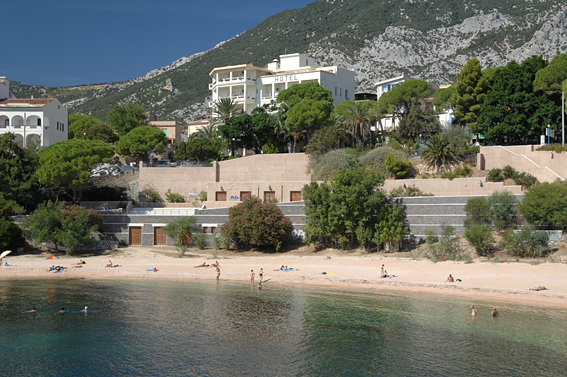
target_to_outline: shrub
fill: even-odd
[[[454,169],[450,172],[444,172],[441,174],[441,178],[449,179],[453,180],[452,179],[460,177],[468,177],[472,176],[472,170],[469,166],[465,165],[460,165]]]
[[[197,233],[194,238],[194,241],[198,248],[201,250],[205,249],[206,245],[206,235],[202,233]]]
[[[26,225],[30,232],[31,237],[37,242],[49,242],[54,244],[57,249],[58,245],[64,245],[67,249],[66,253],[71,256],[74,248],[86,245],[91,242],[93,234],[101,228],[103,220],[100,214],[96,211],[91,209],[87,209],[80,206],[57,202],[49,202],[44,205],[39,206],[26,220]]]
[[[508,165],[502,169],[502,177],[505,179],[513,179],[517,172],[515,169]]]
[[[184,198],[181,194],[171,192],[171,189],[168,189],[167,193],[166,191],[166,200],[171,203],[184,203],[186,202]]]
[[[437,244],[433,242],[435,238],[430,235],[426,236],[427,248],[427,257],[434,260],[461,260],[466,256],[459,244],[459,239],[455,236],[453,226],[443,226],[441,236],[439,236]]]
[[[183,256],[186,250],[186,245],[191,237],[195,224],[195,217],[183,217],[176,220],[170,222],[166,225],[164,229],[167,235],[173,239],[174,244],[177,248],[179,257]]]
[[[14,248],[22,244],[23,240],[21,229],[13,222],[0,216],[0,250],[4,250],[10,248]]]
[[[358,154],[351,151],[353,150],[341,149],[339,150],[333,150],[322,155],[312,157],[309,162],[309,169],[315,180],[331,180],[338,171],[359,165]]]
[[[526,188],[529,188],[533,186],[538,183],[538,179],[534,176],[528,173],[524,172],[520,173],[516,173],[512,178],[514,180],[515,184],[520,185]]]
[[[140,191],[140,201],[154,202],[156,203],[163,202],[163,200],[160,195],[155,189],[151,188],[145,188],[144,190]]]
[[[406,155],[404,152],[394,149],[388,146],[384,147],[379,147],[367,152],[360,157],[360,165],[375,170],[385,173],[387,172],[386,161],[386,157],[391,154],[396,158],[402,160],[407,160]]]
[[[202,203],[203,202],[207,201],[207,192],[205,191],[201,191],[199,194],[199,199]]]
[[[429,196],[433,196],[433,194],[428,193],[424,193],[418,188],[412,185],[406,187],[402,186],[395,188],[390,192],[389,197],[408,197]]]
[[[409,175],[412,168],[412,164],[406,159],[397,158],[393,153],[389,153],[385,159],[385,165],[387,170],[395,176],[395,178],[404,178]]]
[[[491,182],[501,182],[505,179],[504,178],[502,175],[502,170],[497,168],[489,171],[487,178],[488,181]]]
[[[491,230],[487,225],[483,225],[473,224],[465,230],[464,236],[467,240],[475,249],[478,255],[481,256],[491,255],[494,247],[494,239]]]
[[[465,224],[466,226],[475,225],[488,225],[491,223],[490,214],[490,204],[485,197],[475,197],[468,200],[465,206],[465,214],[466,212]]]
[[[516,232],[510,230],[504,233],[500,245],[503,248],[512,256],[525,257],[540,257],[545,255],[549,250],[548,243],[548,237],[545,232],[528,229],[526,229]]]
[[[230,241],[240,248],[277,246],[279,242],[284,242],[290,238],[293,227],[289,218],[285,217],[275,203],[268,202],[264,203],[259,199],[252,196],[229,210],[229,221],[222,226],[222,237]]]
[[[567,151],[567,146],[563,146],[560,144],[552,144],[550,145],[544,145],[537,148],[537,151],[552,151],[558,153],[559,153]]]
[[[262,146],[262,153],[265,154],[275,154],[279,152],[278,148],[275,145],[271,143],[267,143]]]
[[[531,224],[540,228],[547,229],[564,229],[567,225],[567,182],[558,181],[551,183],[543,183],[535,186],[529,189],[521,203],[518,204],[518,209],[525,219]]]
[[[513,226],[516,221],[516,215],[515,200],[512,194],[508,192],[494,192],[488,200],[490,207],[490,217],[495,227],[499,230]]]

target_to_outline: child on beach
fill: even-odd
[[[259,272],[260,283],[263,279],[263,274],[264,276],[263,272],[263,268],[261,268]]]

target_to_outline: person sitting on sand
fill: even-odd
[[[74,264],[75,265],[83,265],[87,263],[81,259],[80,260],[79,262]]]
[[[193,267],[196,268],[205,267],[209,267],[208,263],[207,265],[206,262],[204,262],[201,264]]]
[[[495,309],[497,308],[492,308],[491,315],[492,318],[498,317],[499,316],[499,312]]]
[[[452,275],[453,274],[450,274],[447,279],[446,282],[447,282],[451,283],[455,281]]]
[[[159,271],[156,266],[155,268],[154,266],[153,271],[154,272],[158,272]]]
[[[472,316],[476,316],[477,312],[477,310],[474,305],[472,306],[471,307],[471,314]]]
[[[390,276],[387,271],[388,270],[382,269],[383,270],[381,276],[383,278],[388,278]]]
[[[111,260],[109,260],[109,263],[105,265],[105,268],[110,268],[114,267],[113,262],[112,264]]]
[[[283,264],[280,268],[281,271],[285,269],[284,265]]]

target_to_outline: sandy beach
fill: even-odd
[[[264,289],[269,289],[269,285],[310,285],[335,289],[386,292],[394,291],[463,297],[469,299],[473,304],[476,300],[513,302],[520,304],[567,308],[567,264],[543,262],[516,262],[496,263],[483,260],[474,260],[470,263],[448,261],[434,263],[425,259],[402,258],[393,254],[377,254],[349,253],[333,250],[324,250],[319,252],[285,253],[267,255],[255,252],[242,253],[192,249],[181,259],[173,247],[153,248],[128,247],[94,256],[60,256],[60,259],[46,260],[47,253],[29,255],[9,256],[4,260],[10,264],[0,268],[0,279],[31,278],[54,278],[116,279],[129,278],[158,279],[216,279],[216,269],[212,267],[193,267],[205,262],[210,265],[218,259],[221,272],[220,281],[250,282],[250,269],[254,270],[257,281],[260,268],[264,269]],[[380,268],[383,263],[389,274],[397,275],[392,278],[380,278]],[[47,272],[52,265],[68,267],[63,273]],[[462,282],[446,283],[449,274]],[[284,272],[278,269],[283,265],[295,270]],[[546,290],[536,291],[528,289],[545,285]],[[80,267],[74,266],[81,258],[87,263]],[[110,260],[120,267],[106,268]],[[155,267],[158,272],[146,271]]]

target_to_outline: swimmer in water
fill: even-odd
[[[471,314],[472,316],[476,316],[477,312],[477,310],[474,305],[472,306],[471,307]]]
[[[258,283],[258,288],[257,286],[258,291],[261,291],[262,289],[262,283],[260,280]]]
[[[87,313],[88,311],[88,306],[85,306],[84,309],[83,309],[79,312],[82,312]]]
[[[36,307],[33,307],[29,312],[33,314],[36,314],[37,312],[37,311]]]
[[[62,307],[58,312],[58,314],[64,314],[66,311],[64,307]]]

